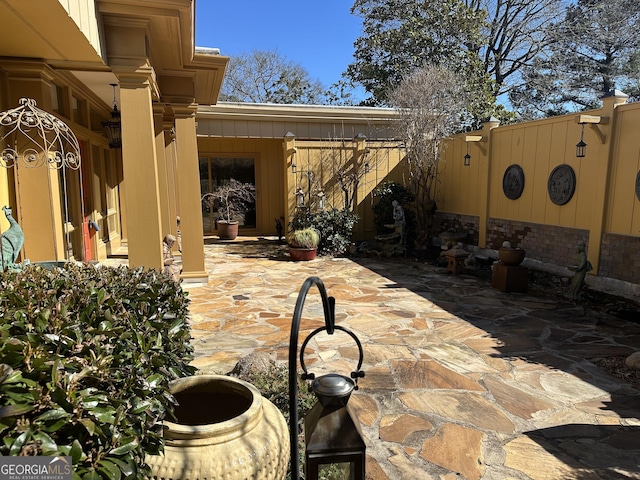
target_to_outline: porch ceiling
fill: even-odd
[[[104,71],[106,67],[102,59],[97,36],[97,26],[94,15],[87,11],[72,12],[77,18],[94,19],[94,26],[86,26],[86,32],[96,32],[95,42],[89,41],[85,33],[79,29],[72,15],[58,1],[46,2],[18,0],[4,0],[0,5],[0,55],[4,57],[34,58],[41,59],[58,68],[72,68],[79,65]]]
[[[148,55],[161,85],[167,86],[167,91],[161,91],[164,101],[185,101],[184,96],[172,91],[172,86],[183,85],[185,81],[193,82],[192,101],[201,104],[208,105],[216,103],[229,57],[219,55],[215,49],[197,50],[194,43],[195,35],[195,0],[99,0],[98,9],[104,21],[125,23],[133,19],[147,23],[148,46]]]

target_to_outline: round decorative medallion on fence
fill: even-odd
[[[572,167],[566,164],[555,167],[549,176],[548,183],[548,193],[552,202],[557,205],[564,205],[570,201],[575,191],[576,183],[576,178],[575,173]]]
[[[524,172],[522,168],[516,164],[508,166],[505,171],[502,184],[503,186],[503,191],[506,197],[513,200],[518,199],[523,193],[525,183]]]

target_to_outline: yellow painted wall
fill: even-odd
[[[355,160],[361,165],[369,163],[369,172],[363,175],[359,182],[355,203],[355,211],[360,217],[354,235],[355,239],[371,238],[375,235],[372,211],[372,191],[383,181],[402,181],[402,170],[398,167],[402,154],[394,145],[381,142],[362,142],[358,145],[352,141],[330,141],[300,140],[290,143],[292,149],[295,144],[296,153],[286,151],[286,143],[279,139],[218,138],[200,137],[198,141],[199,157],[246,155],[255,158],[257,201],[256,205],[257,225],[256,229],[243,229],[240,234],[249,235],[263,234],[276,235],[275,218],[285,217],[285,228],[296,210],[296,188],[301,187],[305,194],[305,202],[308,189],[307,171],[312,171],[312,193],[322,189],[326,197],[325,208],[344,208],[344,196],[337,178],[337,169],[343,165],[352,165]],[[296,162],[297,174],[292,173],[291,163]]]
[[[360,217],[354,232],[354,240],[373,238],[375,233],[372,209],[373,201],[372,193],[379,184],[390,181],[403,182],[402,170],[399,166],[403,153],[396,147],[397,143],[374,142],[334,141],[295,141],[297,151],[295,158],[298,174],[294,175],[289,167],[287,175],[287,182],[289,186],[289,211],[291,216],[295,210],[295,191],[299,185],[306,194],[308,188],[306,174],[309,170],[313,172],[314,191],[321,187],[326,197],[326,208],[344,209],[345,203],[345,194],[341,187],[338,176],[339,171],[350,173],[355,169],[360,172],[354,203],[354,211]],[[368,163],[368,172],[363,168]]]
[[[282,139],[254,139],[220,138],[198,137],[198,151],[200,157],[230,157],[243,155],[254,158],[255,164],[256,188],[256,229],[242,229],[240,234],[249,235],[267,234],[276,235],[275,219],[285,215],[284,199],[283,195],[284,185],[284,176]]]
[[[610,199],[607,210],[606,231],[610,233],[638,236],[640,235],[640,202],[635,193],[636,180],[640,167],[640,103],[618,106],[613,142],[612,160],[609,188]]]
[[[479,215],[483,213],[481,207],[484,197],[488,198],[488,215],[492,217],[576,228],[589,228],[594,218],[598,189],[602,189],[602,163],[606,163],[607,147],[601,144],[596,135],[587,126],[584,137],[587,146],[587,157],[580,159],[575,157],[575,145],[580,138],[580,126],[576,122],[576,114],[557,118],[500,127],[492,130],[490,134],[483,131],[452,137],[441,165],[441,185],[438,204],[441,211],[460,214]],[[547,192],[548,176],[554,168],[562,164],[570,164],[576,175],[576,190],[571,200],[562,207],[551,202]],[[508,199],[503,192],[502,183],[505,170],[512,164],[520,165],[525,175],[525,186],[521,197],[515,200]],[[480,142],[469,142],[470,166],[465,168],[462,161],[466,151],[465,139],[466,135],[482,135],[489,138]],[[483,174],[489,177],[483,180]]]
[[[640,236],[640,202],[635,193],[637,175],[640,170],[640,137],[637,132],[640,125],[640,103],[623,104],[624,97],[603,98],[603,108],[581,114],[600,118],[600,124],[584,124],[584,141],[587,145],[585,158],[576,158],[576,145],[581,137],[580,113],[495,128],[457,135],[450,138],[440,167],[441,179],[438,201],[439,211],[453,214],[474,215],[480,217],[479,246],[486,247],[486,220],[492,218],[579,229],[589,231],[589,258],[597,271],[602,235],[606,233]],[[553,169],[562,164],[571,165],[576,177],[575,193],[565,205],[555,205],[548,195],[548,180]],[[515,163],[524,170],[525,186],[521,196],[513,201],[505,196],[502,184],[506,169]],[[468,147],[472,165],[463,167],[463,159]],[[482,136],[481,142],[466,142],[471,136]]]

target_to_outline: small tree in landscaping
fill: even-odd
[[[215,208],[219,212],[220,220],[228,223],[238,221],[239,219],[244,220],[244,215],[249,207],[255,200],[255,185],[251,183],[243,183],[233,178],[225,181],[215,188],[213,192],[205,193],[202,197],[202,202],[210,208]]]
[[[460,112],[464,112],[467,98],[455,73],[442,67],[427,65],[417,70],[401,82],[389,95],[389,100],[398,110],[399,118],[395,124],[397,137],[404,142],[408,175],[406,186],[415,199],[415,209],[418,235],[426,239],[430,234],[432,219],[437,207],[436,202],[439,163],[444,150],[446,137],[460,130],[468,119],[462,118]]]

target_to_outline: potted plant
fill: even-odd
[[[217,224],[218,235],[220,239],[227,240],[232,240],[237,237],[239,221],[243,220],[246,212],[255,199],[255,185],[250,183],[244,183],[232,178],[223,182],[214,189],[213,192],[207,193],[202,196],[203,203],[207,202],[208,206],[215,209],[218,213]]]
[[[316,257],[317,249],[320,242],[320,234],[316,229],[309,227],[291,231],[288,236],[287,239],[289,245],[290,255],[293,260],[311,260]]]

